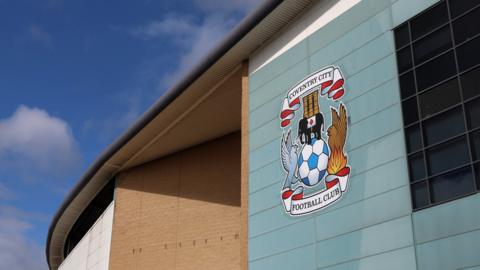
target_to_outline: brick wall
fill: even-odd
[[[240,187],[240,134],[233,134],[150,163],[134,168],[119,175],[115,195],[115,211],[113,228],[110,269],[183,269],[240,269]]]

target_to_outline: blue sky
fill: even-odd
[[[194,0],[158,1],[150,0],[128,1],[0,0],[0,269],[46,269],[44,254],[45,238],[51,218],[67,193],[97,156],[177,80],[243,18],[261,0]]]

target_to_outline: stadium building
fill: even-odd
[[[480,0],[267,0],[239,24],[210,54],[164,95],[127,131],[104,151],[85,173],[55,214],[48,233],[45,255],[51,270],[98,269],[203,269],[402,270],[480,270],[480,107]]]

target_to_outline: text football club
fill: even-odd
[[[339,68],[334,66],[329,66],[308,76],[297,84],[291,87],[283,101],[280,117],[280,123],[283,133],[281,140],[281,160],[285,175],[284,185],[281,192],[281,196],[285,210],[291,216],[305,215],[322,209],[339,200],[347,189],[350,172],[347,155],[344,150],[348,129],[347,110],[341,100],[345,92],[344,85],[344,79]],[[334,105],[328,107],[332,118],[329,127],[325,130],[325,119],[320,107],[320,97],[330,100]],[[295,114],[300,114],[299,110],[304,113],[297,123]]]

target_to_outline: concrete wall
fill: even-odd
[[[116,205],[113,229],[110,270],[124,269],[240,269],[240,253],[241,243],[239,233],[241,228],[240,205],[240,134],[236,133],[135,168],[120,174],[118,178],[115,199]]]
[[[107,270],[109,266],[109,259],[112,230],[114,203],[112,202],[87,233],[62,263],[58,269],[61,270]]]
[[[403,269],[466,269],[480,265],[480,221],[478,213],[480,198],[476,195],[435,207],[412,213],[409,184],[393,35],[392,29],[438,1],[434,0],[364,0],[358,3],[350,1],[318,1],[314,7],[286,29],[283,33],[252,55],[249,82],[249,270],[266,269]],[[304,217],[294,218],[286,215],[281,204],[280,193],[284,179],[280,159],[280,142],[282,133],[279,116],[282,100],[290,87],[311,73],[332,64],[340,67],[346,80],[344,101],[350,113],[350,128],[346,148],[352,169],[349,190],[339,202],[326,209]],[[285,50],[300,33],[305,21],[319,26],[312,34]],[[326,11],[335,13],[334,20],[319,20]],[[321,108],[332,104],[321,99]]]

